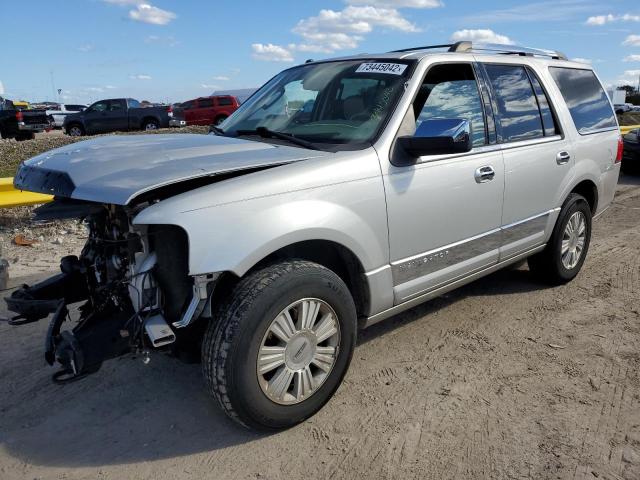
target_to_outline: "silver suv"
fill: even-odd
[[[104,360],[131,352],[144,356],[160,348],[186,359],[201,361],[207,387],[230,417],[250,428],[286,429],[319,411],[340,385],[354,351],[358,330],[525,258],[533,275],[554,285],[572,280],[581,269],[589,247],[593,219],[610,205],[619,174],[622,146],[614,110],[593,70],[556,52],[461,42],[450,46],[426,47],[307,63],[284,71],[270,80],[210,135],[107,136],[77,143],[32,158],[21,166],[14,182],[21,189],[55,194],[55,201],[37,210],[36,218],[83,218],[90,234],[81,255],[62,258],[60,275],[14,292],[7,300],[16,324],[51,316],[45,358],[63,365],[53,379],[62,383],[96,371]],[[79,320],[71,330],[61,328],[72,303],[78,303],[71,316]]]

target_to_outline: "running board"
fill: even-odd
[[[414,307],[420,304],[449,292],[455,289],[501,269],[507,266],[518,262],[545,249],[546,244],[544,244],[507,259],[499,263],[481,270],[425,293],[419,296],[369,317],[364,320],[362,327],[366,328],[377,323]]]

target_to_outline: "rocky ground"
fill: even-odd
[[[0,324],[0,479],[28,479],[154,479],[421,479],[640,479],[640,177],[621,177],[615,204],[596,224],[590,252],[581,274],[570,284],[552,289],[532,280],[526,266],[502,271],[361,332],[350,370],[335,397],[314,418],[288,431],[267,435],[249,432],[228,421],[205,391],[198,365],[187,365],[158,354],[145,366],[140,359],[124,358],[107,362],[97,374],[65,386],[54,385],[42,357],[46,322],[17,327]],[[29,258],[56,257],[55,246],[45,242],[23,254]]]

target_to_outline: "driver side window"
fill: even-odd
[[[432,67],[428,72],[421,86],[413,106],[417,129],[423,121],[434,119],[461,119],[468,120],[471,125],[471,135],[474,148],[487,144],[485,121],[481,99],[477,82],[471,64],[443,64]]]

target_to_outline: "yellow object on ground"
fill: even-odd
[[[632,125],[628,126],[620,126],[620,130],[623,135],[628,133],[633,130],[640,129],[640,125]]]
[[[44,203],[53,200],[53,196],[49,195],[24,191],[16,190],[13,185],[13,177],[7,177],[5,178],[0,178],[0,208],[14,207]]]

